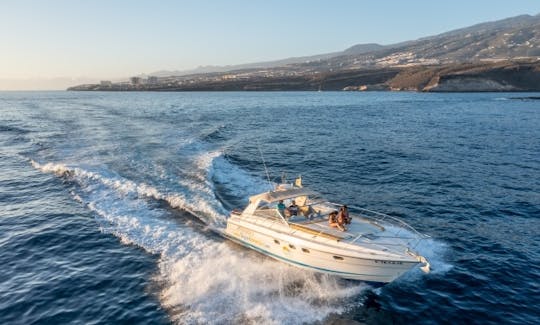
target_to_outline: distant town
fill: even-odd
[[[139,76],[134,76],[123,82],[113,82],[109,80],[103,80],[98,84],[81,85],[71,90],[122,90],[126,91],[131,90],[176,90],[189,89],[193,88],[198,89],[201,85],[233,83],[236,82],[271,79],[274,78],[288,78],[309,75],[318,75],[320,72],[307,69],[300,71],[285,68],[279,69],[268,69],[230,72],[226,73],[213,73],[179,76],[168,76],[164,77],[152,76],[143,77]]]

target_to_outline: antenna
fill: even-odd
[[[257,139],[257,143],[259,151],[263,164],[267,178],[268,183],[271,190],[273,190],[273,186],[272,186],[269,174],[265,161],[262,151],[260,147],[259,141]]]

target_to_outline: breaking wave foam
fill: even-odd
[[[280,263],[226,241],[213,238],[198,230],[167,216],[167,211],[154,207],[146,198],[165,200],[174,207],[190,208],[181,194],[168,195],[149,185],[136,183],[118,176],[110,176],[104,171],[95,171],[59,163],[42,164],[32,161],[32,165],[43,172],[52,173],[75,182],[78,186],[72,193],[74,199],[85,204],[94,212],[102,231],[117,236],[122,243],[136,245],[151,253],[159,255],[159,272],[156,276],[156,281],[163,284],[159,295],[162,303],[169,311],[174,322],[183,324],[216,323],[252,323],[271,324],[312,322],[322,320],[332,313],[341,313],[346,309],[343,304],[344,299],[356,297],[364,290],[370,287],[362,283],[342,280],[331,276],[316,274]],[[202,168],[209,168],[219,154],[209,158]]]
[[[162,263],[162,273],[167,275],[171,284],[162,294],[162,302],[169,307],[184,307],[174,316],[174,320],[183,323],[237,323],[242,322],[271,324],[312,322],[323,319],[330,314],[343,312],[344,308],[340,302],[344,298],[355,296],[368,287],[364,284],[346,282],[330,276],[321,276],[277,262],[237,248],[227,243],[214,243],[190,254],[186,257]]]
[[[33,167],[47,173],[53,173],[58,176],[69,177],[74,177],[83,185],[89,181],[99,182],[103,185],[112,189],[123,195],[133,195],[144,198],[145,197],[166,201],[171,207],[182,209],[199,218],[201,221],[209,223],[210,227],[214,221],[216,226],[221,226],[225,219],[225,215],[219,212],[220,208],[212,206],[203,198],[196,196],[189,198],[180,193],[162,193],[156,188],[150,185],[143,183],[138,183],[119,177],[108,177],[96,172],[91,171],[78,167],[73,167],[60,163],[51,163],[41,164],[32,160],[31,163]]]

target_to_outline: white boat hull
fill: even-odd
[[[344,278],[372,282],[389,283],[420,263],[413,258],[403,259],[393,259],[375,257],[371,258],[352,256],[343,249],[326,249],[307,239],[286,234],[280,231],[274,231],[267,229],[262,230],[229,219],[225,233],[227,237],[240,244],[278,260],[294,266],[314,271],[338,276]]]

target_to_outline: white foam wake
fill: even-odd
[[[296,324],[321,320],[332,313],[342,313],[345,307],[340,303],[342,299],[357,295],[368,286],[363,284],[346,282],[329,276],[317,276],[312,273],[280,263],[247,251],[232,244],[223,242],[205,245],[181,258],[173,259],[160,263],[162,275],[168,278],[170,285],[161,295],[164,305],[178,310],[173,319],[181,323],[260,323],[275,324],[290,323]]]
[[[421,241],[416,248],[419,254],[425,257],[429,261],[431,268],[431,274],[440,274],[448,272],[454,265],[448,263],[445,259],[446,255],[449,250],[448,246],[446,243],[436,240],[432,238],[428,238]],[[413,275],[420,273],[412,273]]]
[[[152,206],[146,197],[170,201],[172,196],[179,201],[172,206],[190,206],[182,195],[165,194],[148,184],[139,184],[104,171],[52,163],[42,164],[32,161],[35,168],[70,179],[79,186],[73,193],[75,199],[86,204],[94,212],[103,232],[114,234],[124,243],[137,245],[154,254],[159,254],[159,272],[155,279],[163,285],[160,297],[163,305],[167,307],[174,321],[181,324],[218,323],[254,323],[271,324],[312,322],[322,320],[330,314],[344,312],[343,301],[356,296],[367,287],[365,284],[340,280],[330,276],[318,275],[280,263],[221,239],[215,239],[168,216],[169,212]],[[209,163],[218,156],[208,158]]]
[[[136,183],[120,177],[107,177],[97,172],[90,171],[74,166],[70,166],[60,163],[51,163],[41,164],[32,160],[31,163],[35,168],[48,173],[53,173],[58,176],[71,177],[75,177],[80,182],[85,184],[89,181],[99,182],[103,185],[112,189],[123,195],[132,195],[151,198],[168,202],[171,207],[181,209],[187,211],[193,215],[199,217],[202,221],[212,225],[212,221],[216,227],[221,226],[225,220],[226,216],[222,213],[223,209],[210,204],[208,198],[195,195],[188,199],[184,194],[178,193],[162,193],[153,186],[143,183]]]
[[[254,177],[247,173],[246,171],[231,163],[221,154],[215,156],[211,164],[208,165],[208,176],[221,184],[231,191],[231,194],[239,198],[246,198],[252,195],[264,192],[275,187],[276,184],[269,185],[268,182],[260,178]]]

